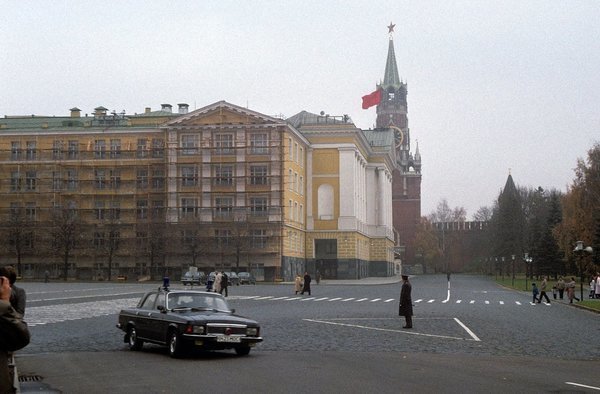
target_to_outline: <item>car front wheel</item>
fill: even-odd
[[[179,336],[174,330],[170,333],[168,345],[169,343],[169,355],[173,358],[177,358],[181,356],[182,354],[182,345]]]
[[[238,346],[240,347],[236,347],[235,350],[236,354],[240,356],[245,356],[249,354],[251,348],[248,346]]]
[[[129,328],[128,333],[128,338],[129,348],[132,350],[139,350],[141,349],[143,345],[143,341],[139,339],[138,340],[137,333],[135,327],[133,327],[133,326]]]

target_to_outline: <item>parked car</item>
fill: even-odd
[[[251,273],[247,272],[240,272],[239,274],[238,272],[239,283],[242,284],[250,284],[254,285],[256,284],[256,280],[254,276]]]
[[[159,289],[147,293],[142,297],[136,307],[120,310],[117,327],[125,332],[124,339],[131,350],[140,350],[145,342],[168,346],[168,351],[171,357],[179,357],[186,351],[191,349],[216,350],[234,349],[239,356],[248,355],[252,347],[264,340],[260,335],[260,325],[255,321],[235,314],[235,310],[231,309],[224,297],[216,293],[190,290],[172,290]]]
[[[240,283],[240,281],[238,275],[234,272],[225,272],[225,273],[228,277],[228,285],[230,286],[239,285]]]
[[[187,285],[201,285],[206,284],[206,275],[204,272],[198,271],[196,272],[188,271],[182,275],[181,280],[181,281],[184,286]]]

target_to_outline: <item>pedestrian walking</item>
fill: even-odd
[[[600,299],[600,272],[597,272],[596,278],[595,289],[595,297],[596,299]]]
[[[590,282],[589,285],[589,293],[588,297],[591,299],[595,298],[595,293],[596,277],[592,277]]]
[[[303,296],[306,291],[310,297],[311,293],[311,286],[310,288],[311,280],[311,276],[307,273],[309,272],[305,272],[305,274],[303,278],[303,287],[301,293]]]
[[[565,287],[565,282],[562,276],[560,276],[557,282],[556,287],[558,291],[559,295],[559,299],[563,299]]]
[[[538,303],[541,303],[542,302],[542,298],[545,298],[547,303],[550,304],[550,300],[546,293],[547,283],[547,276],[543,276],[543,278],[540,287],[540,293],[538,301]]]
[[[221,293],[221,284],[222,276],[221,272],[216,272],[215,274],[215,278],[213,286],[215,292]]]
[[[569,304],[573,303],[573,299],[577,300],[579,303],[580,299],[575,296],[575,291],[576,283],[574,277],[571,277],[571,280],[565,284],[565,287],[567,291],[567,295],[569,299]]]
[[[295,290],[295,294],[297,294],[302,291],[303,284],[302,283],[302,277],[299,275],[301,274],[296,274],[294,285]]]
[[[49,282],[49,278],[50,274],[48,270],[45,270],[44,275],[44,282],[47,283]]]
[[[534,282],[533,284],[532,282],[532,293],[533,299],[532,303],[534,304],[539,303],[538,294],[539,294],[539,290]]]
[[[402,284],[399,303],[399,316],[405,316],[405,324],[402,328],[412,329],[412,320],[413,312],[412,299],[411,295],[412,287],[409,281],[408,275],[402,275],[403,284]]]
[[[25,313],[26,297],[26,293],[24,289],[15,285],[17,278],[17,272],[13,266],[8,265],[0,269],[0,276],[4,276],[8,278],[10,283],[11,291],[10,302],[13,307],[16,311],[22,315],[26,314]]]
[[[222,274],[220,285],[221,285],[220,292],[218,293],[223,294],[224,291],[225,293],[225,297],[228,297],[228,277],[226,273],[224,271]]]

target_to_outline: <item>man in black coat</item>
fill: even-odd
[[[401,289],[399,304],[399,316],[404,316],[406,321],[404,328],[412,329],[412,320],[413,310],[411,294],[412,289],[409,280],[408,275],[402,275],[403,283]]]
[[[305,272],[304,279],[304,283],[303,288],[301,292],[302,296],[305,292],[308,292],[309,297],[311,294],[311,286],[310,288],[311,280],[311,276],[307,273],[309,272]]]

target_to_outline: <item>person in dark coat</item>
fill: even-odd
[[[22,315],[25,315],[26,295],[25,290],[15,285],[17,278],[17,273],[13,266],[7,266],[0,268],[0,276],[4,276],[8,277],[11,288],[10,302],[13,307],[16,311]]]
[[[412,320],[413,310],[411,294],[412,287],[409,281],[408,275],[402,275],[403,284],[402,284],[399,303],[399,316],[404,316],[406,323],[402,328],[412,328]]]
[[[222,274],[221,283],[221,287],[219,293],[222,294],[225,292],[225,297],[228,297],[228,277],[226,273],[224,271]]]
[[[302,296],[305,292],[308,292],[309,297],[311,294],[311,290],[310,285],[311,281],[311,277],[308,273],[307,271],[306,273],[305,271],[303,288],[301,292]]]

